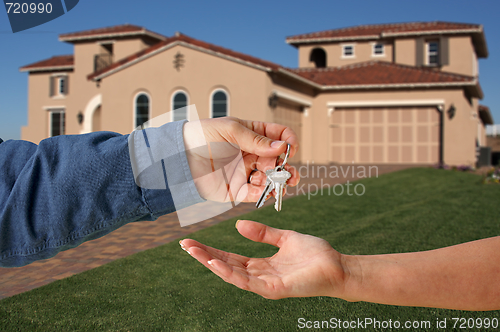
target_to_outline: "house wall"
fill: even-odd
[[[372,51],[374,41],[336,43],[321,45],[305,45],[299,46],[299,67],[304,68],[315,68],[314,63],[309,61],[311,51],[315,48],[319,47],[324,49],[327,54],[327,66],[332,67],[348,65],[372,60],[376,60],[399,63],[400,64],[414,66],[416,65],[416,43],[415,38],[399,38],[385,41],[385,56],[373,56]],[[448,36],[449,50],[449,60],[448,64],[441,67],[442,71],[450,72],[470,76],[476,76],[478,73],[478,63],[470,36],[458,36]],[[354,57],[350,58],[342,58],[342,45],[349,44],[354,45]],[[426,56],[426,50],[424,46],[424,60]],[[424,40],[434,39],[430,37]]]
[[[300,46],[298,50],[299,56],[299,68],[315,68],[314,63],[309,61],[311,51],[315,48],[319,47],[324,49],[327,55],[327,67],[334,67],[348,65],[350,64],[368,61],[380,61],[393,62],[393,46],[391,42],[383,41],[377,41],[378,42],[385,42],[385,54],[382,56],[372,54],[373,45],[376,41],[365,41],[361,42],[352,42],[318,45],[308,45]],[[350,58],[342,58],[342,46],[345,44],[354,45],[354,57]]]
[[[23,126],[21,129],[21,139],[33,142],[38,144],[43,139],[49,137],[49,117],[50,115],[48,109],[59,108],[63,108],[68,109],[68,101],[69,101],[72,89],[71,83],[74,79],[74,73],[60,73],[67,75],[69,82],[69,91],[70,95],[66,96],[50,96],[50,78],[54,73],[32,73],[28,75],[28,117],[27,126]]]
[[[304,155],[303,162],[329,163],[329,144],[330,138],[328,110],[327,102],[345,102],[374,101],[419,100],[441,99],[445,101],[444,108],[446,112],[453,103],[457,110],[454,118],[450,120],[445,112],[444,122],[444,162],[448,164],[457,165],[463,164],[474,165],[475,161],[475,140],[477,136],[477,121],[471,115],[473,107],[464,96],[462,90],[410,90],[376,91],[328,92],[323,93],[315,98],[309,116],[311,117],[308,127],[304,129],[305,136],[310,136],[313,143],[309,148],[311,153]]]
[[[395,63],[412,66],[416,66],[416,46],[415,39],[411,38],[406,38],[402,39],[395,39],[394,44],[394,51]]]
[[[474,67],[478,68],[477,67],[477,60],[471,38],[468,36],[458,36],[449,38],[449,65],[442,66],[442,71],[451,72],[464,75],[471,76],[475,76],[477,73],[474,72]]]
[[[101,87],[103,97],[101,118],[103,129],[128,134],[134,129],[134,97],[141,92],[146,92],[151,97],[151,117],[155,117],[171,110],[171,101],[173,93],[178,90],[183,90],[188,94],[189,104],[195,104],[200,118],[208,118],[210,114],[210,96],[215,89],[222,88],[227,92],[229,99],[229,115],[245,119],[265,121],[269,115],[268,96],[269,92],[268,77],[266,72],[185,47],[178,45],[111,75],[102,80]],[[174,56],[179,52],[184,55],[184,66],[178,70],[173,67]]]
[[[70,83],[70,89],[68,101],[68,107],[66,113],[66,132],[69,134],[79,134],[83,129],[83,125],[78,124],[77,115],[80,112],[85,113],[85,110],[90,100],[97,95],[101,93],[100,89],[95,82],[88,81],[87,76],[94,71],[94,55],[99,54],[101,46],[97,43],[87,43],[83,44],[74,44],[74,79]]]
[[[125,39],[115,40],[113,44],[114,61],[117,61],[130,55],[140,51],[144,49],[149,46],[141,39]]]

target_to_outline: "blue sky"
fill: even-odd
[[[19,67],[56,55],[72,54],[72,45],[58,41],[58,34],[128,23],[143,26],[150,30],[169,36],[179,31],[192,37],[255,56],[289,67],[297,67],[297,50],[285,43],[286,36],[304,33],[364,24],[390,23],[420,21],[444,21],[483,24],[489,51],[489,58],[480,60],[480,82],[486,97],[480,103],[489,106],[496,123],[500,123],[500,64],[500,1],[469,0],[423,1],[382,0],[344,1],[275,1],[271,0],[263,1],[199,1],[189,0],[177,1],[155,0],[140,1],[136,0],[80,0],[79,4],[70,12],[52,21],[26,31],[12,34],[5,10],[0,9],[0,137],[4,139],[20,139],[20,127],[27,124],[27,73],[19,73]]]

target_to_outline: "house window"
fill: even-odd
[[[188,99],[186,94],[181,91],[176,93],[175,94],[172,101],[172,106],[173,114],[172,119],[173,121],[177,121],[186,120],[187,118],[187,109],[186,107],[188,103]]]
[[[149,98],[146,94],[142,93],[136,97],[135,104],[135,127],[143,126],[147,121],[149,121],[150,106],[150,102]]]
[[[436,41],[432,41],[427,43],[427,64],[430,66],[438,66],[439,64],[439,43]]]
[[[213,118],[224,117],[228,115],[228,101],[227,94],[222,90],[216,90],[212,95],[211,101],[212,107],[211,117]]]
[[[49,93],[50,97],[63,97],[68,94],[68,76],[64,75],[60,75],[62,76],[51,76],[49,82],[49,88],[50,92]]]
[[[59,77],[59,81],[58,88],[59,86],[58,93],[61,95],[65,95],[66,93],[66,82],[67,78],[65,77]]]
[[[350,44],[351,45],[342,45],[342,57],[345,58],[353,58],[354,56],[354,45]]]
[[[57,109],[55,110],[51,110],[49,111],[50,121],[49,119],[50,127],[49,129],[50,133],[50,137],[58,136],[60,135],[64,135],[65,133],[65,113],[64,109]]]
[[[385,54],[384,44],[378,43],[374,43],[376,44],[373,44],[372,56],[384,56]]]
[[[314,62],[316,68],[322,68],[326,67],[326,62],[327,56],[325,51],[321,48],[315,48],[311,51],[310,58],[310,62]]]

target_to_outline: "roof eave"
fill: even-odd
[[[166,37],[156,33],[146,30],[140,30],[138,31],[134,31],[119,33],[110,33],[91,35],[73,36],[63,37],[65,35],[59,36],[59,41],[64,42],[69,42],[69,43],[89,40],[104,39],[120,37],[131,37],[141,35],[143,35],[157,39],[161,41],[167,39]]]
[[[472,87],[477,87],[477,82],[429,82],[427,83],[401,83],[379,84],[343,85],[326,85],[322,86],[322,90],[357,90],[380,89],[402,89],[425,88],[443,88],[450,87],[454,88],[459,87],[463,87],[467,88]]]
[[[52,71],[71,70],[75,69],[74,68],[73,64],[69,66],[60,66],[40,67],[35,67],[31,68],[23,67],[19,68],[20,72],[35,72]]]
[[[317,89],[321,90],[323,86],[324,85],[322,85],[310,80],[303,77],[287,70],[283,68],[280,68],[276,71],[295,80],[299,81]]]
[[[430,35],[434,35],[457,34],[469,34],[482,32],[482,28],[473,28],[469,29],[448,29],[440,30],[418,31],[395,32],[382,32],[381,37],[404,37],[411,36]]]
[[[292,39],[294,38],[288,39],[287,37],[286,42],[287,43],[296,46],[303,44],[307,44],[327,42],[351,41],[370,40],[376,39],[380,39],[380,35],[365,35],[367,36],[345,37],[326,37],[310,38]]]
[[[484,125],[493,125],[494,123],[494,121],[490,111],[488,107],[482,107],[484,108],[479,108],[479,116]]]

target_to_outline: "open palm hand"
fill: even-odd
[[[251,258],[219,250],[190,239],[181,240],[181,246],[200,262],[225,281],[245,290],[250,291],[270,299],[277,299],[289,297],[330,296],[340,297],[342,293],[345,275],[342,263],[341,254],[334,250],[327,241],[316,237],[295,232],[277,229],[256,222],[245,220],[240,220],[237,225],[238,231],[244,236],[253,241],[270,244],[280,248],[278,252],[271,257],[263,258]]]

